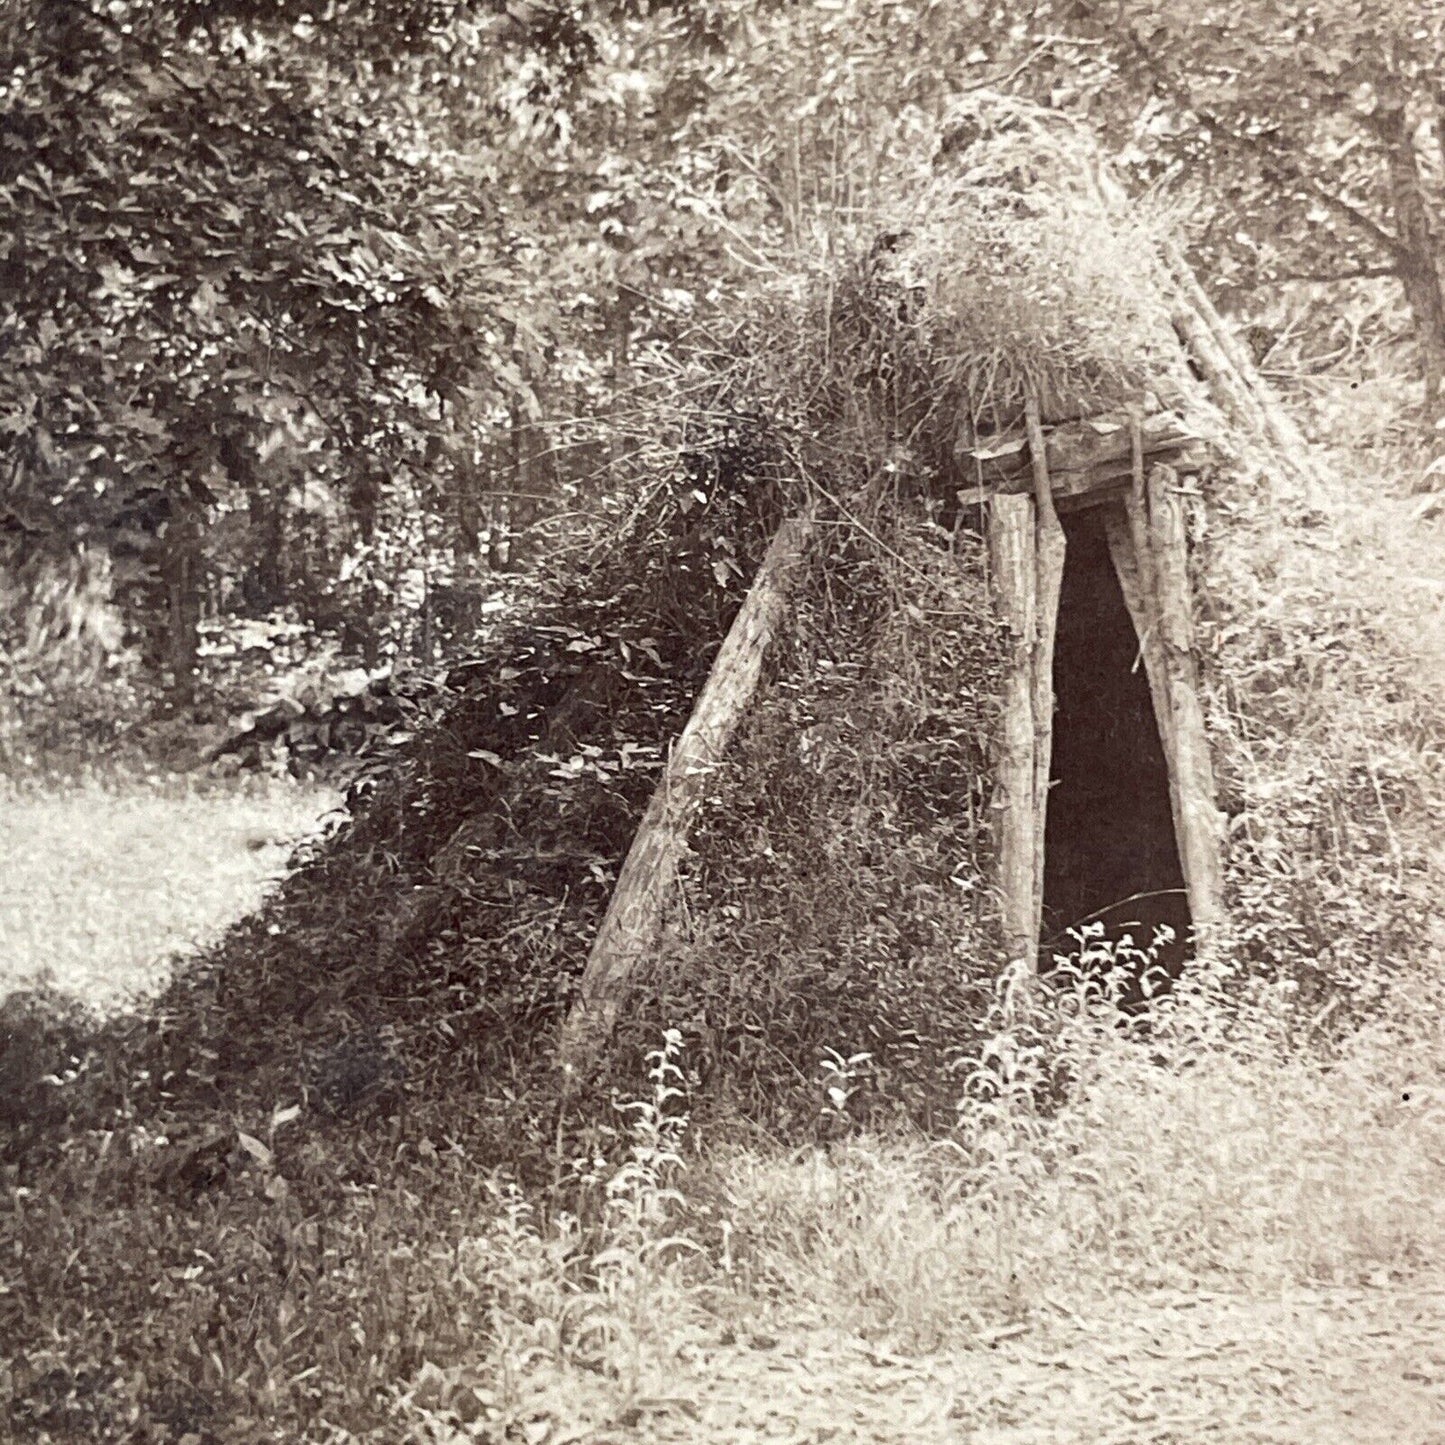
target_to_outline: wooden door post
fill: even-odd
[[[1035,765],[1034,660],[1037,636],[1037,586],[1035,508],[1033,496],[998,495],[989,503],[988,546],[995,605],[1006,634],[1005,677],[994,751],[995,792],[992,807],[996,817],[996,859],[1005,945],[1009,962],[1036,959],[1040,902],[1035,883],[1039,847]]]
[[[1052,762],[1054,699],[1053,675],[1056,632],[1066,554],[1065,535],[1056,510],[1038,401],[1031,396],[1026,405],[1026,423],[1034,486],[1035,514],[1035,559],[1036,581],[1034,648],[1031,662],[1034,763],[1033,799],[1035,842],[1033,893],[1034,919],[1032,931],[1035,949],[1042,930],[1048,800]]]
[[[1157,466],[1148,478],[1149,528],[1154,563],[1160,656],[1167,681],[1169,719],[1166,728],[1172,744],[1171,775],[1175,797],[1175,819],[1182,867],[1197,935],[1211,937],[1223,921],[1223,861],[1224,819],[1216,803],[1215,784],[1200,693],[1187,565],[1187,547],[1183,513],[1177,494],[1178,479],[1171,467]]]
[[[1176,474],[1168,466],[1155,466],[1145,479],[1140,456],[1135,485],[1122,512],[1112,508],[1105,520],[1111,558],[1138,636],[1168,771],[1172,819],[1190,911],[1197,937],[1203,942],[1216,935],[1225,918],[1223,895],[1224,819],[1218,807],[1195,656],[1185,530]]]

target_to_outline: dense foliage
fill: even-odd
[[[1441,150],[1440,100],[1445,50],[1445,9],[1433,2],[1399,7],[1335,0],[1266,4],[1253,0],[1203,4],[1126,4],[1089,19],[1108,59],[1112,82],[1130,97],[1131,113],[1119,115],[1117,95],[1107,99],[1114,135],[1129,147],[1143,173],[1185,190],[1206,210],[1200,245],[1213,286],[1237,294],[1293,278],[1337,283],[1356,276],[1397,277],[1410,306],[1426,389],[1426,416],[1432,424],[1441,414],[1440,384],[1445,378],[1445,311],[1439,269],[1440,229],[1445,213],[1445,157]]]
[[[460,6],[334,6],[323,23],[290,5],[87,6],[78,0],[35,0],[8,14],[0,85],[5,377],[0,385],[5,561],[28,655],[43,661],[61,638],[113,657],[126,642],[184,698],[194,685],[202,618],[292,608],[308,626],[341,631],[348,646],[374,664],[396,639],[385,622],[454,583],[477,554],[489,498],[526,477],[526,429],[540,419],[539,375],[570,360],[536,234],[518,219],[517,187],[498,175],[499,132],[509,144],[546,146],[537,130],[588,53],[581,34],[557,26],[540,31]],[[36,615],[47,583],[72,603]],[[465,107],[448,97],[463,81],[477,89]]]
[[[216,700],[235,710],[278,686],[281,661],[226,692],[228,660],[281,636],[366,668],[433,659],[473,634],[510,568],[555,562],[576,505],[619,491],[631,449],[626,417],[655,346],[773,274],[783,257],[869,245],[868,218],[913,181],[917,139],[972,90],[999,86],[1086,118],[1116,141],[1129,176],[1190,201],[1195,255],[1249,313],[1269,310],[1260,288],[1294,277],[1392,276],[1403,284],[1430,398],[1445,373],[1445,319],[1435,258],[1445,167],[1438,144],[1440,7],[1387,13],[1355,3],[1128,6],[943,4],[542,6],[435,0],[347,0],[320,13],[293,0],[20,1],[0,20],[0,434],[3,631],[11,741],[38,717]]]

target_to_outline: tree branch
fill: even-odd
[[[1362,232],[1398,264],[1408,263],[1409,253],[1404,243],[1371,217],[1327,188],[1302,168],[1297,160],[1281,153],[1259,137],[1237,131],[1215,112],[1199,107],[1158,64],[1153,54],[1134,36],[1130,45],[1143,68],[1181,109],[1192,112],[1215,133],[1238,149],[1248,152],[1307,188],[1311,194],[1354,228]]]
[[[961,92],[966,94],[982,90],[1000,90],[1019,76],[1046,52],[1056,46],[1069,45],[1083,47],[1103,45],[1104,41],[1068,35],[1048,35],[1041,41],[1022,59],[1001,75],[981,79],[963,86]]]
[[[1307,282],[1330,283],[1361,279],[1377,279],[1397,277],[1400,271],[1397,264],[1376,266],[1362,266],[1322,272],[1293,271],[1279,272],[1255,284],[1262,287],[1287,282]]]
[[[1394,258],[1397,264],[1407,258],[1407,250],[1399,240],[1365,213],[1330,190],[1317,180],[1296,167],[1295,176],[1324,204],[1332,209],[1351,225],[1364,232],[1381,249]]]
[[[1370,216],[1337,194],[1303,169],[1297,161],[1282,154],[1259,137],[1235,131],[1216,114],[1208,111],[1195,111],[1207,125],[1229,143],[1258,157],[1268,166],[1274,166],[1285,178],[1303,184],[1316,199],[1327,206],[1354,228],[1361,231],[1398,263],[1408,258],[1406,249],[1398,238],[1385,229]]]

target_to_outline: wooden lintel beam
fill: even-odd
[[[1051,489],[1058,511],[1073,511],[1125,493],[1129,489],[1131,469],[1128,454],[1116,459],[1112,458],[1086,471],[1051,476]],[[989,483],[960,490],[956,495],[964,506],[976,506],[998,495],[1026,495],[1030,490],[1025,472]],[[1160,446],[1146,451],[1145,456],[1151,464],[1165,463],[1185,471],[1198,469],[1205,458],[1182,442],[1177,446]]]
[[[1058,427],[1045,435],[1047,470],[1056,502],[1128,485],[1131,472],[1132,445],[1129,420],[1107,416]],[[977,480],[975,485],[958,493],[964,504],[976,504],[996,494],[1011,495],[1031,493],[1034,475],[1026,437],[1018,437],[973,450],[959,449],[958,465]],[[1189,461],[1182,454],[1200,440],[1172,413],[1156,413],[1142,420],[1143,455],[1152,463]]]
[[[1061,515],[1069,515],[1107,502],[1123,500],[1128,490],[1126,478],[1111,478],[1089,492],[1056,497],[1056,510]]]

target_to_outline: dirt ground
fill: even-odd
[[[808,1445],[872,1441],[881,1445],[1031,1445],[1079,1442],[1098,1445],[1189,1445],[1199,1440],[1234,1445],[1445,1445],[1445,1272],[1363,1287],[1296,1288],[1275,1297],[1170,1291],[1105,1298],[1073,1309],[1061,1303],[1029,1321],[950,1353],[910,1359],[831,1332],[730,1332],[688,1350],[662,1394],[615,1396],[602,1419],[600,1392],[579,1417],[563,1420],[559,1396],[543,1385],[507,1436],[559,1444],[700,1445],[758,1441]]]

